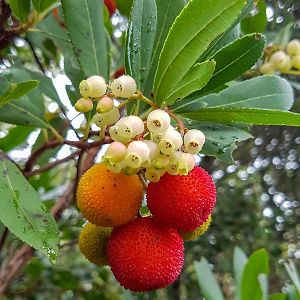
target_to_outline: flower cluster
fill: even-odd
[[[270,75],[276,72],[284,73],[288,73],[295,68],[295,71],[300,71],[300,40],[291,40],[287,45],[285,49],[277,48],[275,52],[274,51],[269,55],[266,56],[266,60],[260,68],[260,72],[265,75],[269,74]]]
[[[103,161],[109,170],[116,173],[123,172],[128,175],[135,174],[141,170],[145,170],[145,178],[150,181],[157,182],[166,172],[172,175],[186,175],[195,167],[195,160],[194,155],[200,152],[205,142],[205,136],[201,131],[196,129],[186,130],[181,127],[179,131],[171,125],[171,114],[167,111],[160,109],[152,110],[148,115],[145,121],[139,117],[134,115],[129,115],[121,118],[119,108],[114,104],[114,100],[130,100],[137,92],[137,86],[135,80],[131,77],[127,75],[123,75],[112,82],[109,87],[101,76],[93,76],[81,82],[79,88],[83,98],[79,99],[75,105],[76,109],[81,112],[87,112],[92,110],[96,101],[96,112],[91,121],[100,128],[100,133],[104,133],[105,129],[109,126],[109,134],[113,141],[109,146],[103,158]]]

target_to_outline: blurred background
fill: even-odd
[[[255,249],[264,248],[269,252],[270,265],[269,286],[270,293],[282,292],[291,279],[282,263],[292,260],[299,269],[300,263],[300,133],[299,128],[285,127],[253,127],[251,131],[254,138],[243,143],[234,153],[235,164],[228,164],[211,157],[200,157],[200,164],[212,174],[218,189],[218,201],[211,226],[205,234],[197,240],[186,244],[186,256],[184,269],[178,281],[168,289],[142,294],[132,294],[120,287],[113,277],[108,267],[99,268],[91,264],[80,254],[77,244],[77,240],[80,228],[84,222],[75,207],[71,207],[64,211],[60,225],[62,234],[60,251],[57,262],[54,266],[44,257],[38,254],[34,257],[11,286],[6,299],[183,299],[202,299],[194,263],[205,256],[220,285],[226,299],[234,299],[235,292],[232,260],[234,247],[238,246],[249,256]],[[15,37],[6,43],[0,42],[0,81],[2,72],[13,65],[43,71],[53,80],[62,102],[68,108],[66,113],[75,128],[80,128],[83,121],[72,107],[72,102],[78,98],[70,85],[70,80],[78,72],[64,40],[56,37],[65,34],[63,18],[59,7],[53,10],[37,27],[42,31],[55,30],[55,37],[35,32],[28,32]],[[251,11],[253,18],[259,14],[261,19],[253,21],[254,27],[259,23],[265,31],[268,43],[283,43],[293,38],[300,38],[300,0],[290,1],[267,1],[256,10]],[[28,127],[19,128],[0,122],[0,148],[21,164],[25,162],[32,150],[37,148],[43,140],[43,134],[40,130]],[[122,67],[124,36],[131,1],[119,1],[117,3],[118,11],[111,7],[105,11],[107,28],[111,36],[113,69],[119,71]],[[43,174],[32,177],[31,182],[47,205],[51,206],[75,173],[75,167],[71,162]],[[282,74],[293,85],[296,101],[291,111],[300,112],[300,76]],[[40,163],[50,161],[54,158],[63,158],[71,152],[69,146],[63,146],[42,156]],[[63,120],[58,117],[60,113],[58,105],[48,100],[47,113],[55,126],[60,127]],[[18,246],[22,243],[10,233],[5,243]],[[252,30],[245,23],[238,29],[245,33]],[[8,254],[6,248],[1,249],[0,262]],[[71,140],[74,134],[71,130],[64,134]],[[5,231],[0,222],[0,236]],[[246,74],[242,80],[253,75]]]

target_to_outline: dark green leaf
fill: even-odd
[[[180,100],[186,97],[192,93],[196,91],[201,90],[207,83],[210,79],[214,71],[215,67],[215,61],[211,60],[213,61],[208,61],[194,65],[182,79],[170,94],[165,100],[165,104],[170,105],[174,103],[175,101]]]
[[[38,12],[42,12],[46,10],[52,5],[56,2],[58,1],[56,0],[32,0],[32,2],[35,8]]]
[[[127,1],[121,0],[116,0],[117,7],[118,9],[121,13],[122,14],[128,17],[130,13],[133,1],[134,0],[125,0]]]
[[[31,1],[29,0],[8,0],[9,5],[12,11],[13,15],[23,23],[25,23],[26,22],[30,11],[30,7]]]
[[[20,98],[29,92],[34,89],[39,85],[39,81],[35,80],[30,80],[28,81],[27,81],[16,83],[11,84],[10,89],[0,96],[0,108],[4,105],[8,103],[13,100],[19,99]]]
[[[186,123],[188,127],[195,128],[200,130],[206,135],[206,140],[203,148],[200,153],[210,156],[214,156],[221,160],[225,161],[227,163],[233,163],[232,153],[237,147],[236,143],[241,142],[248,139],[252,137],[249,133],[239,128],[233,126],[221,124],[213,123],[207,123],[192,121]]]
[[[213,40],[227,29],[236,18],[245,4],[244,0],[208,0],[206,1],[196,0],[194,1],[189,1],[178,17],[177,17],[170,30],[161,53],[157,71],[155,76],[154,91],[157,103],[161,104],[170,93],[177,85],[191,68]]]
[[[28,136],[33,130],[33,128],[31,127],[22,126],[18,126],[9,130],[8,134],[4,137],[0,139],[0,149],[1,149],[5,152],[7,152],[13,149],[21,144],[25,142],[25,140]]]
[[[242,30],[245,34],[254,33],[264,32],[266,30],[267,24],[266,5],[263,1],[259,1],[256,10],[257,10],[253,16],[249,16],[242,20],[241,24],[241,28]]]
[[[213,90],[234,79],[235,79],[251,68],[260,58],[265,44],[265,39],[262,35],[258,34],[253,34],[251,35],[247,35],[237,40],[221,49],[212,57],[216,62],[216,66],[215,71],[211,79],[205,88],[200,92],[203,93]]]
[[[47,256],[54,262],[58,251],[59,233],[57,224],[54,219],[47,210],[39,198],[38,194],[28,182],[15,164],[8,160],[1,153],[0,164],[0,187],[1,191],[0,212],[0,218],[3,223],[12,233],[31,246],[40,251]]]
[[[263,300],[263,292],[262,292],[259,280],[259,274],[263,274],[267,276],[269,272],[268,254],[265,249],[259,249],[252,254],[249,258],[247,264],[246,264],[243,272],[241,290],[241,300]]]
[[[284,79],[274,76],[264,76],[237,83],[222,91],[218,94],[212,94],[196,99],[187,99],[178,103],[173,106],[175,112],[179,113],[186,112],[191,112],[204,107],[235,108],[253,108],[272,109],[287,110],[291,108],[294,100],[293,90],[288,82]]]
[[[155,0],[135,0],[132,8],[127,35],[125,55],[125,61],[127,72],[130,75],[136,80],[138,88],[142,89],[146,78],[150,68],[150,63],[156,30],[157,18],[157,13]]]
[[[248,259],[247,258],[247,257],[243,251],[243,250],[236,246],[234,249],[234,253],[233,262],[234,271],[236,287],[236,295],[235,299],[240,299],[241,295],[241,284],[243,271]]]
[[[157,12],[157,23],[156,34],[154,42],[153,51],[150,64],[150,69],[146,80],[144,86],[144,93],[150,97],[153,87],[153,83],[156,70],[160,54],[170,28],[173,23],[175,19],[179,14],[185,5],[184,0],[156,0]]]
[[[194,266],[196,271],[198,282],[200,286],[201,291],[206,300],[224,300],[221,290],[214,276],[209,267],[208,261],[204,258],[202,258],[200,262],[196,261],[194,262]]]
[[[217,107],[213,108],[209,108],[201,109],[191,112],[183,113],[180,114],[183,116],[190,119],[205,122],[224,123],[228,124],[233,123],[237,123],[259,125],[269,125],[292,126],[300,126],[300,114],[280,110],[262,109],[240,108],[222,108]]]
[[[74,50],[74,52],[87,78],[88,77],[94,75],[100,75],[108,79],[109,73],[109,65],[107,53],[107,47],[106,30],[104,25],[103,10],[103,1],[85,0],[61,0],[65,21],[70,37]]]

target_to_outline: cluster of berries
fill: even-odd
[[[147,205],[150,212],[143,216],[139,212],[144,194],[144,189],[136,174],[128,176],[123,173],[114,173],[107,169],[104,163],[93,165],[80,179],[77,192],[77,203],[83,215],[88,221],[81,232],[79,240],[80,251],[93,263],[101,266],[109,265],[115,277],[122,286],[133,291],[142,292],[165,287],[174,282],[178,277],[182,269],[184,260],[184,241],[195,239],[205,232],[211,222],[211,214],[216,202],[216,193],[215,186],[211,177],[206,171],[199,167],[194,167],[187,176],[164,174],[158,182],[150,182],[146,190]]]
[[[100,76],[93,76],[81,82],[79,88],[83,98],[79,99],[75,105],[76,109],[81,112],[86,112],[92,110],[95,102],[97,102],[96,109],[97,113],[92,117],[92,123],[96,124],[100,129],[100,133],[104,134],[105,130],[109,127],[109,134],[113,141],[109,146],[103,158],[103,161],[109,170],[116,173],[123,172],[128,175],[135,174],[141,170],[146,170],[145,175],[146,179],[153,182],[157,182],[166,172],[172,175],[186,175],[195,167],[195,160],[194,155],[200,152],[205,142],[205,135],[199,130],[195,129],[179,132],[176,128],[171,125],[171,119],[169,113],[160,109],[156,109],[150,112],[145,122],[140,117],[133,115],[126,116],[121,118],[119,108],[114,105],[114,99],[121,101],[131,100],[136,95],[137,87],[135,80],[131,77],[127,75],[123,75],[112,82],[110,86],[106,85],[105,79]],[[112,91],[107,93],[107,87]]]
[[[272,51],[270,56],[266,55],[266,60],[260,68],[260,72],[263,74],[268,75],[274,74],[276,72],[285,73],[289,73],[291,70],[300,71],[300,40],[291,40],[287,45],[285,49],[276,49],[276,52]]]

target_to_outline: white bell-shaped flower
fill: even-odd
[[[147,180],[151,182],[158,182],[163,175],[165,174],[165,170],[158,170],[154,168],[150,167],[151,168],[147,168],[145,172],[145,176],[146,180]]]
[[[125,159],[127,165],[132,168],[140,168],[144,162],[145,162],[149,159],[150,151],[148,146],[142,141],[133,141],[128,145],[127,152]]]
[[[202,131],[195,129],[190,129],[184,136],[184,146],[185,152],[193,154],[198,154],[201,150],[205,142],[205,136]]]
[[[114,141],[108,147],[104,156],[106,160],[107,159],[113,163],[118,163],[122,161],[124,159],[127,152],[127,148],[123,143]]]
[[[158,109],[151,112],[150,113],[147,118],[147,127],[150,132],[154,134],[161,134],[167,130],[169,128],[171,120],[169,114],[166,112],[160,109]]]
[[[92,93],[92,87],[87,80],[82,80],[79,85],[80,94],[85,98],[87,98],[91,97]]]
[[[103,77],[96,75],[88,78],[87,81],[91,88],[91,92],[90,97],[94,98],[98,98],[101,97],[106,93],[107,87],[105,80]]]
[[[183,140],[181,134],[171,126],[170,126],[162,136],[161,140],[159,144],[159,148],[162,153],[166,155],[170,155],[172,154],[182,146],[183,142]]]
[[[124,75],[114,80],[111,84],[111,88],[112,92],[115,96],[124,98],[128,98],[132,96],[136,93],[137,89],[137,86],[135,81],[131,76],[127,75]]]
[[[291,41],[290,41],[287,46],[287,51],[288,55],[292,56],[299,55],[300,55],[300,41],[296,39],[295,39]]]
[[[101,114],[95,114],[92,119],[92,123],[96,124],[97,126],[101,128],[111,125],[115,124],[119,119],[120,117],[120,113],[118,109],[114,106],[111,110],[105,113]]]
[[[177,171],[179,175],[188,175],[188,174],[195,166],[195,160],[194,155],[189,153],[185,153],[181,152],[181,154],[179,158],[177,163],[178,165]]]

